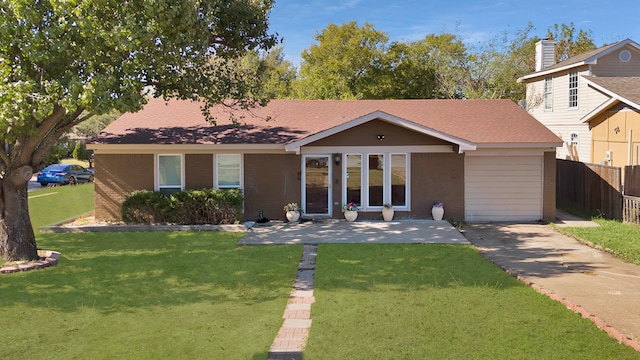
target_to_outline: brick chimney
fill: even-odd
[[[536,43],[535,71],[540,71],[550,66],[555,64],[555,48],[556,42],[548,39],[544,39]]]

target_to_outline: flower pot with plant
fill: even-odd
[[[356,220],[358,215],[358,206],[353,201],[349,203],[344,205],[343,208],[344,212],[344,216],[347,221],[351,222]]]
[[[435,202],[432,207],[431,213],[432,212],[433,219],[439,221],[443,219],[444,211],[443,203],[441,202]]]
[[[389,221],[393,220],[394,214],[394,210],[392,205],[390,204],[384,204],[383,207],[382,212],[383,218],[385,221]]]
[[[284,210],[286,213],[286,217],[289,222],[295,222],[299,220],[302,212],[303,212],[302,208],[296,203],[294,202],[292,203],[288,203],[288,204],[284,206]]]

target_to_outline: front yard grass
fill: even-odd
[[[94,211],[94,183],[71,186],[57,186],[35,190],[28,193],[29,208],[32,225],[36,234],[40,233],[38,228],[59,223],[90,212]]]
[[[0,348],[0,358],[61,359],[265,359],[269,348],[282,323],[282,316],[296,272],[301,246],[236,247],[241,234],[212,232],[162,233],[138,233],[40,234],[38,241],[39,247],[61,251],[62,257],[58,266],[42,270],[0,276],[0,334],[3,344]]]
[[[629,347],[619,344],[590,322],[543,295],[537,293],[481,257],[475,247],[456,245],[410,245],[359,244],[355,245],[319,245],[314,294],[316,301],[312,308],[313,323],[305,352],[305,359],[574,359],[637,359],[639,354]]]
[[[601,226],[597,227],[588,227],[556,228],[560,231],[590,243],[596,245],[609,249],[615,255],[630,262],[640,265],[640,226],[613,220],[609,220],[598,218],[593,218],[592,221],[596,222]]]

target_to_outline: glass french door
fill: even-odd
[[[307,215],[330,215],[331,190],[330,173],[331,157],[328,155],[306,155],[303,157],[304,163],[304,210]]]

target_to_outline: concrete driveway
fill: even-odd
[[[476,224],[465,227],[465,235],[481,252],[486,258],[515,275],[539,290],[587,317],[612,336],[640,351],[640,266],[628,263],[612,255],[583,244],[572,238],[561,234],[548,225],[530,224]]]
[[[387,222],[381,221],[365,221],[347,222],[343,220],[322,220],[297,223],[281,223],[277,222],[269,225],[257,225],[248,231],[238,244],[243,245],[294,244],[358,243],[433,243],[470,244],[468,240],[450,224],[446,221],[422,220],[404,220]]]

